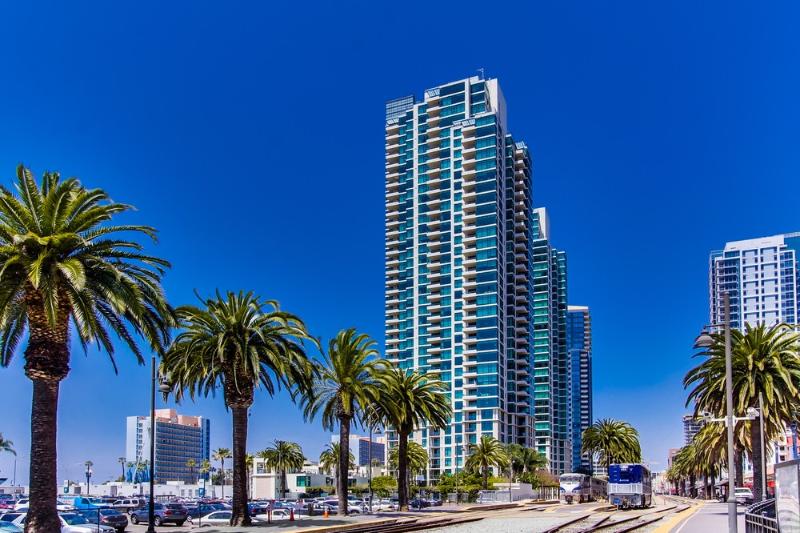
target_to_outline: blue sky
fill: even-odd
[[[797,214],[799,108],[797,6],[790,3],[700,2],[511,2],[340,2],[5,3],[0,9],[5,24],[0,32],[0,169],[8,186],[18,163],[76,176],[139,208],[129,219],[159,227],[161,239],[153,251],[174,262],[164,285],[173,304],[193,302],[193,290],[252,289],[304,317],[315,334],[328,338],[341,328],[356,327],[383,341],[383,103],[388,99],[475,74],[478,67],[500,79],[508,104],[511,131],[530,145],[535,160],[534,203],[549,208],[555,245],[569,252],[569,302],[591,306],[594,316],[595,416],[627,419],[640,430],[646,458],[663,467],[668,448],[681,444],[682,376],[691,364],[691,340],[707,319],[707,253],[729,240],[800,230]],[[124,455],[124,415],[146,413],[149,370],[122,356],[118,377],[103,355],[74,352],[71,374],[62,386],[59,419],[59,478],[80,479],[83,461],[93,459],[99,481],[118,474],[117,456]],[[251,414],[250,448],[256,451],[275,438],[296,439],[315,458],[328,438],[317,423],[305,425],[297,407],[261,393]],[[23,375],[21,357],[0,375],[3,404],[0,431],[16,443],[21,462],[27,466],[31,385]],[[230,419],[219,396],[180,407],[184,412],[212,417],[212,446],[230,445]],[[11,476],[12,461],[0,456],[0,477]],[[27,481],[26,467],[18,468],[17,481]]]

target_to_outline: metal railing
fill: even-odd
[[[745,513],[745,529],[746,533],[779,533],[780,531],[776,515],[774,499],[768,499],[748,507]]]

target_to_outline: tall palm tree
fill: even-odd
[[[785,424],[793,420],[800,391],[800,338],[789,325],[782,323],[770,327],[762,323],[754,326],[746,324],[744,331],[731,330],[731,353],[734,405],[734,412],[739,415],[759,406],[759,394],[763,399],[763,414],[767,441],[773,440],[783,431]],[[687,405],[694,402],[696,415],[705,410],[722,416],[726,412],[725,371],[725,350],[724,333],[714,333],[714,344],[695,355],[704,359],[700,364],[688,372],[684,379],[685,388],[692,387],[687,399]],[[763,495],[760,441],[760,423],[748,423],[750,431],[748,448],[753,464],[753,491],[755,500],[759,501]]]
[[[219,448],[212,452],[212,459],[220,462],[221,485],[222,485],[221,489],[222,493],[221,497],[224,499],[225,479],[226,481],[225,470],[225,459],[232,458],[231,452],[229,448]]]
[[[247,453],[245,456],[245,462],[247,477],[247,485],[248,489],[246,497],[248,502],[252,493],[252,475],[254,464],[255,458],[254,454]]]
[[[583,443],[581,452],[589,454],[593,457],[598,456],[605,466],[607,471],[609,466],[613,463],[628,462],[637,462],[641,460],[641,449],[637,432],[629,423],[612,419],[603,419],[597,421],[584,431],[582,438]]]
[[[480,440],[475,444],[471,446],[470,454],[465,463],[465,469],[475,472],[480,473],[482,477],[482,486],[484,490],[488,490],[488,484],[490,469],[494,467],[501,471],[508,467],[510,460],[502,443],[495,438],[489,435],[482,435]]]
[[[212,466],[209,460],[205,459],[201,461],[199,467],[199,471],[203,480],[207,480],[208,478],[208,474],[211,470]],[[205,481],[204,482],[204,489],[205,487]]]
[[[305,460],[301,447],[296,443],[288,441],[279,440],[275,440],[273,444],[267,447],[262,453],[261,457],[264,459],[265,467],[274,471],[280,475],[280,498],[285,498],[288,491],[287,476],[287,471],[301,469]]]
[[[195,468],[197,467],[197,462],[193,459],[189,459],[186,463],[186,467],[189,468],[190,472],[190,479],[191,483],[196,483],[196,481],[194,475]]]
[[[339,428],[339,457],[336,475],[336,490],[338,501],[338,514],[346,517],[348,502],[347,498],[349,451],[349,437],[351,424],[360,420],[365,409],[378,395],[376,377],[384,368],[384,363],[377,358],[378,354],[375,341],[365,334],[359,334],[352,328],[339,332],[329,343],[327,352],[323,354],[324,361],[320,369],[311,394],[303,398],[305,416],[308,421],[321,412],[322,426],[331,432],[337,424]]]
[[[90,343],[107,353],[116,372],[115,349],[111,333],[130,349],[140,364],[145,362],[135,337],[143,338],[148,348],[162,354],[174,322],[173,311],[166,302],[160,283],[168,262],[144,253],[138,238],[142,236],[155,238],[155,230],[149,226],[112,224],[108,222],[133,207],[112,201],[103,190],[85,188],[74,178],[62,179],[58,173],[45,173],[38,185],[29,170],[20,165],[17,169],[16,193],[0,187],[0,365],[8,366],[19,345],[24,343],[25,373],[33,383],[31,419],[30,502],[26,531],[34,533],[58,531],[60,527],[56,508],[57,418],[59,383],[69,374],[70,352],[70,328],[86,352]]]
[[[320,467],[324,472],[329,473],[333,472],[335,478],[338,467],[340,454],[340,442],[335,442],[327,445],[326,447],[320,455],[319,462]],[[348,446],[348,471],[349,471],[355,468],[355,458]]]
[[[120,457],[119,456],[118,461],[120,463],[122,472],[121,480],[124,481],[125,475],[126,458],[124,457]]]
[[[4,438],[0,433],[0,452],[7,452],[12,454],[16,456],[16,452],[13,447],[13,442]]]
[[[393,428],[397,432],[398,440],[397,450],[398,456],[398,484],[399,506],[401,510],[408,511],[408,451],[409,437],[414,430],[425,425],[433,429],[445,427],[449,421],[452,411],[445,384],[433,377],[400,369],[391,369],[381,373],[379,377],[380,384],[378,396],[374,399],[369,412],[370,423],[379,423],[384,426]]]
[[[233,495],[231,525],[250,525],[250,519],[247,506],[246,450],[248,423],[248,411],[253,402],[255,389],[261,386],[271,395],[282,386],[288,389],[293,397],[310,389],[313,367],[302,344],[303,340],[311,339],[304,324],[298,317],[280,310],[276,301],[263,301],[251,292],[228,293],[223,297],[218,291],[215,298],[202,300],[203,307],[183,306],[177,310],[181,331],[162,359],[162,372],[175,387],[178,401],[187,393],[193,398],[200,395],[206,396],[220,387],[223,391],[225,404],[232,411],[233,425]]]

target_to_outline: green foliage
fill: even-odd
[[[441,475],[435,489],[441,493],[443,498],[450,494],[455,494],[457,487],[459,494],[466,494],[469,501],[473,501],[477,498],[478,492],[482,489],[483,481],[480,475],[476,473],[467,471],[460,471],[456,474],[445,473]],[[461,497],[459,499],[463,500],[465,498]]]
[[[319,497],[324,494],[328,495],[335,494],[335,487],[327,485],[325,486],[314,486],[305,488],[305,493],[309,495],[309,497]]]
[[[593,456],[597,455],[607,468],[611,464],[616,463],[637,462],[641,461],[641,450],[637,431],[627,422],[610,419],[603,419],[596,422],[584,431],[583,437],[582,453],[587,453]]]
[[[465,463],[465,469],[470,471],[482,473],[483,482],[483,489],[487,490],[489,486],[490,468],[495,467],[502,471],[510,466],[510,460],[503,445],[496,439],[488,435],[482,435],[477,444],[472,446],[470,454]]]
[[[288,490],[286,479],[286,473],[291,470],[299,470],[303,466],[305,459],[301,448],[299,444],[292,442],[280,440],[276,440],[270,446],[258,453],[258,456],[263,459],[266,467],[280,474],[281,497],[284,497]]]
[[[340,443],[335,442],[327,445],[326,447],[320,455],[319,460],[319,466],[323,471],[328,473],[335,472],[338,466],[339,457]],[[349,460],[348,471],[355,469],[355,458],[351,451],[349,453]]]
[[[397,482],[395,478],[391,476],[377,476],[372,479],[372,486],[373,492],[382,498],[387,498],[397,490]]]
[[[547,466],[548,462],[545,456],[533,448],[527,448],[517,444],[509,444],[505,446],[505,450],[510,460],[514,479],[518,480],[524,473],[532,473]]]
[[[16,455],[16,452],[13,447],[13,442],[4,438],[0,433],[0,451],[7,452]]]
[[[429,459],[427,451],[418,443],[414,441],[409,441],[407,449],[407,457],[409,474],[413,476],[426,471]],[[389,457],[389,465],[392,470],[397,470],[399,463],[399,447],[395,446],[390,450]]]

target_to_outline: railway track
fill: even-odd
[[[607,533],[625,533],[635,531],[654,523],[673,513],[677,513],[689,508],[689,505],[673,505],[666,508],[631,516],[621,516],[623,513],[614,513],[603,516],[591,513],[574,518],[548,529],[543,533],[592,533],[600,531]]]

